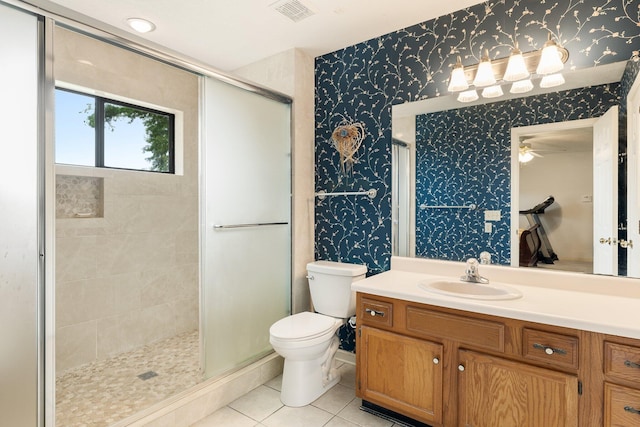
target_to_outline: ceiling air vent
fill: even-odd
[[[290,19],[295,22],[298,22],[315,14],[314,12],[301,2],[298,0],[282,0],[272,4],[271,7],[286,17]]]

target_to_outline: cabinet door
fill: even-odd
[[[537,427],[541,426],[552,427],[578,427],[578,386],[577,377],[567,374],[468,351],[459,351],[460,364],[458,368],[459,426],[466,427]]]
[[[442,423],[442,345],[407,337],[373,328],[362,326],[359,353],[361,351],[359,371],[361,397],[366,400],[415,419],[429,423]]]

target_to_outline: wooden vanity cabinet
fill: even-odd
[[[472,427],[536,427],[543,426],[582,427],[602,425],[602,396],[598,394],[585,405],[579,394],[582,384],[579,379],[588,367],[580,365],[585,351],[580,347],[583,334],[568,329],[542,325],[366,294],[357,293],[356,395],[366,401],[435,427],[451,426]],[[589,408],[592,403],[601,408],[594,410]],[[588,383],[598,383],[600,376]]]
[[[604,391],[604,427],[621,427],[640,426],[640,344],[635,340],[624,340],[614,337],[606,337],[604,344],[604,374],[605,378]]]

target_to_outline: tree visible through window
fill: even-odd
[[[131,169],[174,173],[174,115],[168,113],[126,103],[65,90],[56,89],[56,162],[89,166]],[[87,151],[93,151],[92,156]]]

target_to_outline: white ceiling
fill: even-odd
[[[365,41],[481,2],[477,0],[299,0],[316,14],[296,23],[279,13],[272,6],[277,0],[28,0],[23,1],[50,11],[87,22],[86,16],[122,31],[132,32],[126,24],[126,19],[132,17],[145,18],[155,23],[156,30],[140,37],[151,42],[200,61],[222,71],[231,71],[259,60],[293,48],[300,48],[314,57]]]
[[[536,152],[540,154],[589,152],[593,151],[593,126],[586,127],[560,130],[550,131],[544,131],[520,136],[520,142],[527,144]]]

